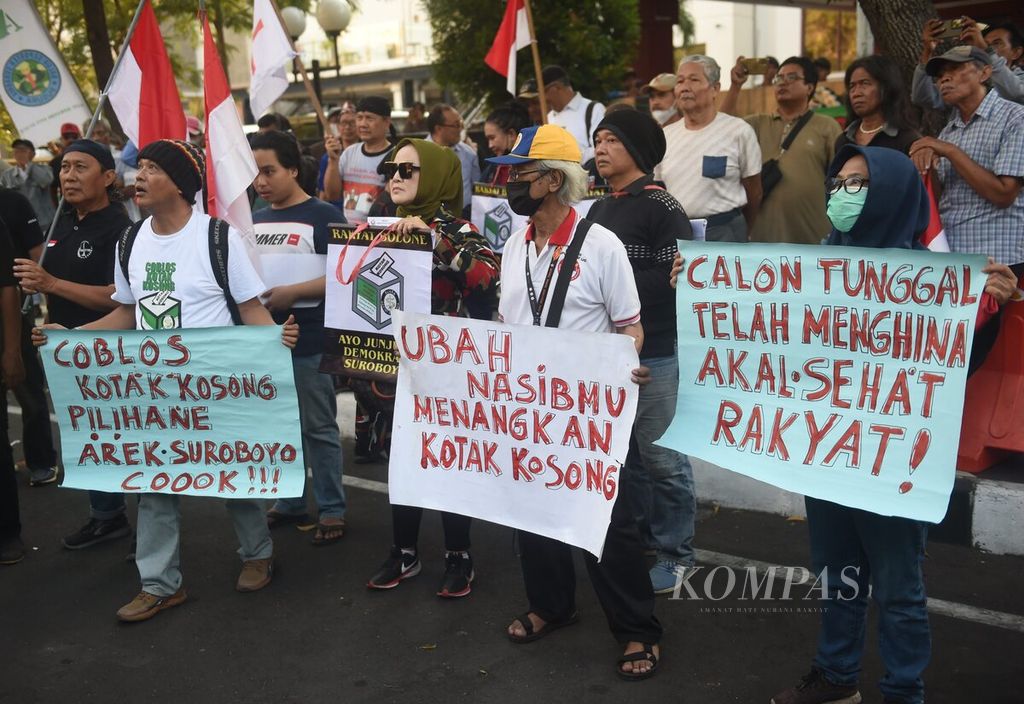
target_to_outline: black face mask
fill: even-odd
[[[546,198],[534,199],[529,193],[532,182],[517,181],[506,185],[508,200],[510,208],[517,214],[528,217],[532,217],[537,211]]]

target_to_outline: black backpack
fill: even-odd
[[[228,256],[229,252],[228,223],[218,218],[210,218],[208,236],[210,260],[215,279],[222,291],[234,325],[243,324],[237,304],[230,292],[228,276]],[[126,228],[119,239],[118,252],[119,264],[125,279],[130,285],[129,266],[132,247],[144,221],[139,221]]]

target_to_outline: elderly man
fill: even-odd
[[[322,199],[331,202],[342,201],[345,218],[349,223],[360,224],[366,221],[375,202],[382,197],[385,186],[384,176],[377,169],[391,150],[392,144],[389,138],[392,130],[391,105],[385,97],[370,96],[361,99],[356,106],[356,121],[358,138],[362,140],[343,149],[340,139],[332,135],[326,136],[325,143],[328,158],[323,187]]]
[[[944,103],[953,108],[952,116],[937,138],[921,138],[911,146],[910,155],[923,175],[933,168],[942,186],[939,209],[951,249],[957,252],[986,254],[1001,262],[1024,262],[1024,199],[1021,194],[1024,177],[1024,107],[1004,99],[985,86],[993,74],[989,55],[976,47],[958,46],[929,61],[925,70],[936,78]]]
[[[582,154],[582,163],[587,166],[594,156],[594,148],[592,140],[592,130],[604,118],[605,106],[599,102],[585,98],[575,90],[567,72],[561,66],[548,66],[543,69],[542,76],[546,101],[550,109],[547,116],[548,123],[564,127],[576,140]]]
[[[1024,40],[1019,29],[1011,23],[991,25],[982,30],[972,18],[964,18],[959,41],[966,45],[975,47],[988,54],[992,68],[991,83],[1003,98],[1024,104],[1024,68],[1018,65],[1024,52]],[[938,87],[926,70],[926,65],[934,56],[935,49],[945,28],[943,20],[932,20],[927,22],[922,31],[922,52],[920,62],[914,69],[911,94],[912,103],[920,106],[940,110],[947,106]]]
[[[679,120],[675,94],[676,76],[671,73],[661,73],[656,76],[643,88],[643,92],[648,95],[649,106],[651,114],[660,126],[666,126]]]
[[[32,206],[41,227],[45,232],[54,216],[55,208],[51,199],[50,188],[53,181],[53,173],[46,165],[34,163],[36,153],[35,146],[30,140],[17,139],[11,144],[15,162],[14,167],[0,174],[0,186],[16,190],[28,199]]]
[[[465,126],[461,116],[451,105],[437,104],[430,110],[426,122],[428,133],[427,140],[454,151],[460,162],[463,186],[463,216],[468,217],[473,191],[473,184],[481,180],[481,168],[476,148],[463,141],[462,132]]]
[[[511,152],[489,161],[512,166],[508,182],[509,206],[518,214],[531,217],[531,225],[508,238],[502,259],[500,317],[509,324],[541,325],[554,322],[549,316],[553,298],[544,282],[558,269],[571,276],[558,324],[559,328],[602,333],[619,333],[633,336],[638,351],[643,345],[643,331],[640,321],[640,301],[626,249],[613,232],[579,217],[572,206],[586,195],[587,173],[580,167],[580,151],[575,137],[555,124],[524,129]],[[626,649],[615,671],[627,680],[649,677],[657,667],[662,629],[654,614],[654,598],[636,523],[625,501],[615,501],[601,562],[591,554],[584,555],[587,569],[614,636]],[[532,642],[576,621],[574,561],[568,544],[520,530],[518,538],[529,609],[507,627],[507,636],[515,643]],[[575,241],[582,243],[574,266],[567,266],[561,253]],[[633,381],[641,380],[637,369]]]
[[[743,120],[717,111],[715,105],[720,86],[720,67],[714,59],[699,54],[683,57],[678,67],[676,88],[677,102],[683,113],[683,119],[665,128],[666,149],[665,157],[655,171],[655,176],[679,202],[690,217],[707,219],[706,240],[746,242],[761,203],[761,153],[754,130]]]
[[[810,101],[815,92],[818,76],[817,67],[807,57],[791,57],[783,61],[773,83],[777,109],[775,113],[751,115],[745,118],[757,135],[762,157],[762,198],[756,221],[750,231],[750,240],[761,242],[784,242],[802,244],[818,244],[831,228],[825,214],[825,194],[822,185],[827,167],[834,157],[836,140],[842,131],[835,119],[810,112]],[[742,85],[749,75],[740,57],[731,73],[732,81],[728,95],[722,104],[722,111],[732,114]],[[765,184],[767,174],[777,175]]]

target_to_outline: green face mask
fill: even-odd
[[[828,201],[826,214],[831,223],[838,231],[846,233],[853,229],[863,210],[867,195],[867,188],[865,187],[855,194],[848,193],[844,188],[840,188]]]

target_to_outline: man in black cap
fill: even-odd
[[[390,103],[384,98],[373,96],[361,99],[356,106],[357,133],[361,142],[353,144],[342,151],[340,140],[332,135],[324,138],[328,161],[324,179],[323,199],[332,202],[341,201],[346,219],[350,223],[360,224],[366,222],[372,207],[383,195],[385,184],[384,175],[378,172],[378,167],[390,151],[393,132]]]
[[[112,299],[116,242],[120,235],[131,223],[123,205],[111,199],[116,178],[114,159],[108,147],[96,141],[82,139],[73,142],[64,149],[60,175],[60,185],[65,201],[41,265],[28,258],[16,258],[14,271],[24,291],[43,293],[47,298],[48,321],[71,329],[96,320],[118,306]],[[90,491],[91,517],[83,527],[62,539],[67,549],[79,549],[130,534],[123,494]]]
[[[585,98],[574,89],[568,74],[562,67],[552,65],[544,68],[542,72],[543,87],[549,111],[547,117],[548,123],[563,126],[576,140],[582,153],[582,163],[586,169],[594,156],[594,145],[592,139],[592,128],[601,122],[605,115],[605,106],[598,102]]]
[[[194,211],[197,194],[202,194],[205,177],[204,152],[189,142],[165,139],[152,142],[140,151],[136,193],[138,205],[153,214],[140,223],[123,263],[119,252],[114,272],[114,301],[120,304],[104,317],[79,327],[87,330],[160,329],[230,326],[236,322],[252,325],[275,325],[271,315],[258,298],[266,289],[249,258],[238,231],[228,228],[227,289],[219,284],[208,245],[211,217]],[[141,493],[139,501],[136,560],[143,586],[139,594],[117,612],[118,619],[128,622],[144,621],[187,600],[179,565],[180,515],[178,494]],[[270,584],[273,568],[273,546],[260,501],[233,498],[227,502],[241,547],[239,553],[244,565],[235,587],[239,592],[255,591]],[[298,328],[291,317],[285,324],[281,342],[293,348],[298,338]],[[45,332],[33,330],[35,344],[46,344]]]
[[[594,131],[595,165],[599,174],[606,179],[614,192],[592,206],[588,218],[614,232],[624,244],[632,267],[641,303],[641,323],[645,333],[639,363],[650,369],[650,383],[641,387],[629,453],[623,469],[623,498],[636,518],[649,547],[657,551],[657,562],[650,572],[654,593],[671,593],[684,572],[694,564],[693,542],[696,507],[692,468],[686,456],[654,444],[669,426],[675,413],[678,384],[675,299],[668,277],[679,239],[692,239],[691,227],[684,209],[665,189],[654,182],[652,171],[665,155],[666,142],[663,130],[650,115],[629,109],[608,113]]]

